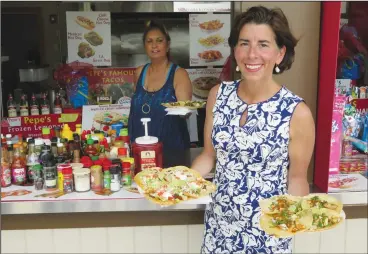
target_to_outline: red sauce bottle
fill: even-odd
[[[141,120],[145,128],[145,136],[136,138],[135,142],[132,145],[132,153],[134,158],[135,164],[135,175],[145,169],[155,167],[162,167],[163,163],[163,146],[162,142],[159,142],[158,137],[148,136],[148,126],[147,128],[148,122],[152,120],[149,118],[142,118]]]

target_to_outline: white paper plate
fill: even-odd
[[[187,108],[183,107],[177,107],[175,108],[166,108],[165,110],[167,113],[167,115],[185,115],[189,113],[193,113],[195,112],[196,114],[197,110],[191,110]]]

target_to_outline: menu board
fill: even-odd
[[[214,2],[210,1],[212,2],[174,2],[174,12],[230,12],[231,10],[231,2]]]
[[[192,86],[193,96],[192,100],[196,101],[201,100],[207,100],[209,92],[216,85],[221,83],[221,80],[219,78],[220,75],[222,70],[221,68],[209,68],[205,69],[187,69],[188,74],[192,83]]]
[[[68,63],[76,61],[87,63],[97,66],[111,66],[111,23],[110,12],[66,12],[67,32],[68,56]]]
[[[189,21],[190,45],[190,66],[223,66],[230,53],[230,48],[227,41],[230,33],[230,14],[190,14]]]

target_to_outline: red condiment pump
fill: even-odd
[[[153,136],[148,136],[148,123],[152,120],[149,118],[142,118],[141,120],[145,128],[145,136],[136,138],[134,143],[132,145],[132,152],[135,162],[135,174],[136,174],[143,170],[154,167],[162,167],[162,160],[163,156],[162,151],[163,146],[162,142],[159,142],[158,138]]]

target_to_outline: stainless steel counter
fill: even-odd
[[[80,213],[119,212],[134,212],[138,211],[142,212],[159,211],[199,211],[204,210],[210,199],[203,199],[197,203],[183,204],[167,207],[163,207],[154,204],[142,198],[136,199],[103,199],[97,200],[93,199],[87,200],[71,200],[23,201],[1,202],[1,211],[2,215],[31,214],[49,214],[72,213]],[[345,206],[367,206],[367,200],[368,198],[367,191],[363,192],[353,192],[331,193],[329,194],[342,201]],[[201,150],[201,148],[190,149],[190,156],[186,156],[186,161],[184,165],[190,166],[194,158],[197,157]],[[319,193],[320,191],[312,185],[311,188],[311,193]]]
[[[204,210],[209,200],[207,199],[201,204],[183,204],[167,207],[163,207],[154,204],[144,199],[107,199],[105,200],[80,200],[38,201],[26,201],[2,202],[1,207],[1,211],[2,215],[19,214],[38,214],[61,213],[72,213],[95,212],[124,212],[143,211],[147,212],[152,211],[183,211]],[[332,193],[329,195],[333,196],[342,201],[345,206],[367,206],[367,192],[347,192],[343,193]]]
[[[114,212],[153,211],[181,211],[185,210],[189,211],[194,210],[204,210],[206,205],[204,204],[184,204],[167,207],[163,207],[154,204],[144,199],[132,199],[120,200],[113,199],[109,200],[95,200],[63,201],[48,201],[6,202],[2,202],[1,207],[1,215],[20,214],[38,214],[61,213],[72,213],[95,212]]]

